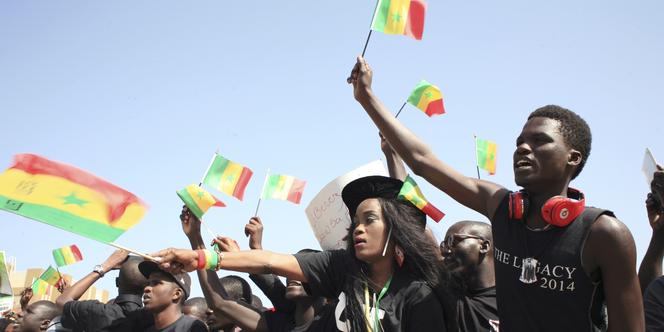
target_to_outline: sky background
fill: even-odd
[[[244,249],[248,246],[242,230],[253,213],[267,168],[308,181],[300,206],[284,201],[263,201],[259,213],[265,224],[264,248],[290,254],[304,247],[318,247],[303,210],[326,183],[352,169],[382,157],[377,131],[344,82],[364,45],[375,2],[352,0],[322,1],[116,1],[5,1],[0,1],[0,134],[0,166],[8,168],[14,154],[30,152],[81,167],[140,196],[151,207],[144,219],[116,242],[147,253],[167,247],[189,247],[178,220],[182,204],[175,191],[200,180],[214,151],[255,171],[242,202],[211,189],[228,207],[211,210],[205,218],[213,231],[235,238]],[[593,148],[586,167],[572,185],[583,190],[588,204],[613,210],[635,235],[639,263],[651,236],[644,205],[648,187],[641,169],[645,147],[650,147],[655,157],[664,162],[662,95],[664,71],[664,3],[660,1],[558,1],[547,3],[528,1],[429,1],[423,40],[373,33],[365,56],[374,71],[374,91],[395,113],[421,78],[440,86],[448,114],[431,118],[409,105],[398,118],[428,143],[441,159],[469,176],[476,176],[473,134],[498,142],[497,175],[484,177],[515,190],[511,161],[515,141],[529,113],[540,106],[557,103],[584,116],[593,131]],[[51,249],[76,243],[83,251],[84,261],[61,269],[79,279],[113,252],[111,247],[6,212],[0,212],[0,249],[17,258],[17,270],[53,264]],[[447,214],[441,223],[432,226],[439,239],[451,223],[464,219],[485,220],[481,215],[461,206],[420,178],[419,183],[428,199]],[[105,277],[96,285],[114,292],[114,277]],[[193,295],[202,294],[194,280]]]

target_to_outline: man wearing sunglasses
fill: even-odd
[[[451,274],[452,284],[448,290],[453,300],[451,304],[455,317],[456,326],[453,330],[464,331],[498,331],[498,312],[496,302],[496,296],[493,257],[493,243],[490,225],[475,221],[459,221],[448,228],[445,238],[440,245],[445,267]]]

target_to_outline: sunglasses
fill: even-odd
[[[450,249],[455,247],[461,242],[467,239],[478,239],[484,241],[483,237],[467,234],[453,234],[453,235],[446,237],[442,243],[441,241],[441,249]]]

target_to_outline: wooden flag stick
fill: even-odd
[[[104,242],[107,244],[116,248],[127,251],[127,252],[132,253],[141,257],[148,260],[155,262],[159,262],[161,260],[157,258],[146,254],[141,253],[137,251],[123,246],[112,242],[107,242],[109,243]]]
[[[198,186],[201,187],[204,180],[212,166],[219,152],[219,149],[217,149],[210,162]],[[213,239],[217,238],[215,234],[211,229],[202,219],[198,219],[212,237]]]
[[[258,213],[261,201],[263,194],[263,192],[265,189],[266,184],[269,177],[270,171],[270,170],[268,167],[265,179],[262,187],[258,201],[258,202],[254,216],[258,217]]]
[[[376,13],[380,0],[377,0],[376,3],[374,10],[374,15],[372,16],[372,20],[371,20],[369,32],[362,52],[362,57],[366,56],[365,55],[366,50],[372,33],[372,29],[371,28],[375,19]]]
[[[396,112],[395,118],[398,118],[399,115],[405,106],[406,106],[407,102],[407,101],[403,103],[403,104],[397,113]]]
[[[478,162],[477,151],[477,138],[475,134],[473,134],[474,139],[475,153],[477,175],[478,179],[481,179],[480,174]]]

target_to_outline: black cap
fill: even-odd
[[[162,272],[170,276],[173,281],[184,291],[184,300],[186,300],[190,294],[191,283],[191,279],[187,273],[183,272],[175,274],[160,269],[157,263],[150,261],[142,261],[138,266],[140,272],[147,278],[156,271]]]
[[[355,216],[356,210],[360,203],[366,199],[373,198],[379,198],[396,199],[401,189],[403,182],[397,179],[383,176],[369,176],[354,180],[346,185],[342,191],[342,198],[350,213],[351,218]]]

